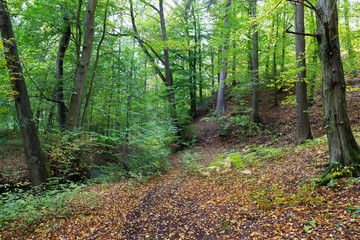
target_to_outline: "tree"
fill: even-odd
[[[97,4],[97,0],[89,0],[86,10],[85,21],[85,33],[82,53],[77,71],[76,73],[74,87],[74,93],[72,94],[67,118],[66,127],[67,130],[73,130],[77,126],[81,107],[83,94],[85,87],[85,83],[92,51],[93,46],[94,38],[95,27],[94,26],[95,12]]]
[[[360,149],[356,142],[352,133],[347,111],[346,98],[346,92],[343,67],[341,58],[338,29],[338,21],[337,0],[317,0],[318,8],[313,8],[317,14],[317,32],[316,37],[318,41],[318,52],[322,68],[322,96],[324,119],[328,140],[330,160],[329,166],[326,170],[322,183],[327,183],[333,177],[331,173],[338,173],[340,169],[348,170],[355,176],[360,174]],[[336,176],[340,178],[343,174]]]
[[[81,120],[81,128],[83,128],[85,124],[86,117],[87,111],[92,93],[96,71],[99,62],[100,54],[100,48],[105,38],[107,21],[108,1],[108,0],[106,2],[104,19],[103,22],[103,29],[101,38],[98,44],[96,52],[96,56],[94,66],[93,72],[91,78],[88,94],[87,94],[85,103],[83,113]]]
[[[171,116],[175,122],[175,125],[179,125],[178,124],[176,113],[176,106],[174,93],[173,86],[173,78],[172,73],[170,68],[169,49],[166,45],[166,41],[168,40],[164,13],[163,2],[162,0],[159,0],[159,8],[158,8],[151,4],[145,3],[152,8],[158,13],[160,21],[161,34],[163,42],[165,43],[165,47],[163,49],[163,57],[160,56],[151,46],[147,45],[150,49],[155,55],[158,60],[164,65],[165,69],[165,76],[157,65],[154,58],[150,53],[148,49],[146,48],[144,40],[141,38],[137,29],[133,7],[133,1],[130,0],[130,12],[131,20],[135,38],[145,54],[154,67],[157,74],[161,79],[166,87],[167,91],[167,98],[169,102],[170,106],[170,112]]]
[[[344,12],[345,28],[347,40],[346,41],[345,47],[346,49],[348,54],[348,58],[350,62],[351,71],[352,77],[357,77],[357,71],[355,62],[355,58],[354,53],[353,46],[351,38],[350,18],[349,9],[349,0],[344,0]]]
[[[228,45],[230,37],[228,30],[229,28],[229,9],[231,5],[232,0],[227,0],[226,7],[226,12],[224,20],[225,30],[226,31],[225,38],[225,42],[222,51],[223,56],[221,62],[222,68],[221,68],[219,84],[218,96],[217,97],[216,112],[219,114],[223,114],[226,112],[225,99],[225,81],[227,78],[227,72],[228,62],[226,58],[226,54],[228,49]]]
[[[308,109],[307,88],[306,79],[306,68],[305,45],[305,35],[295,35],[296,41],[296,59],[298,71],[297,73],[296,92],[297,114],[297,140],[298,144],[302,143],[306,140],[312,138],[310,127],[309,114]],[[301,33],[305,33],[304,14],[304,9],[303,0],[298,0],[301,2],[294,3],[295,17],[295,32]]]
[[[17,47],[13,31],[9,12],[8,11],[6,0],[0,0],[0,29],[3,42],[5,58],[11,82],[12,87],[15,92],[14,98],[17,115],[20,125],[23,139],[26,161],[30,175],[31,181],[33,185],[38,185],[46,181],[47,173],[44,159],[42,154],[37,130],[35,124],[27,90],[18,53]]]
[[[256,17],[256,12],[257,0],[253,0],[251,5],[252,29],[253,50],[252,53],[252,76],[253,74],[252,83],[253,87],[252,100],[252,114],[251,118],[254,123],[260,123],[259,108],[259,92],[258,88],[259,82],[259,62],[258,51],[259,53],[258,46],[258,29]]]
[[[70,42],[71,32],[71,27],[70,18],[67,9],[63,9],[63,29],[62,36],[60,40],[59,45],[57,56],[56,65],[56,78],[57,80],[56,95],[58,114],[58,120],[60,128],[64,129],[66,125],[67,109],[64,102],[64,93],[63,95],[64,88],[64,82],[63,78],[64,66],[63,68],[65,54]],[[66,5],[62,7],[64,8]]]

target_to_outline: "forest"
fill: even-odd
[[[360,239],[360,72],[360,3],[356,0],[125,0],[0,0],[0,220],[0,239]]]

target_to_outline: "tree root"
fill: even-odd
[[[324,186],[328,184],[331,180],[336,180],[345,177],[356,177],[360,176],[360,165],[352,166],[341,166],[338,164],[330,164],[321,178],[317,183],[317,186]]]

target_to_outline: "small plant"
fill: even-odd
[[[180,161],[181,161],[182,167],[185,171],[192,172],[198,172],[201,166],[198,164],[199,154],[196,152],[185,151],[184,154],[182,154]]]
[[[230,134],[240,134],[244,136],[253,136],[260,132],[260,125],[257,124],[252,121],[251,120],[248,114],[250,110],[246,110],[242,115],[233,116],[227,115],[221,117],[217,119],[219,126],[219,131],[221,136],[226,136]]]
[[[348,213],[353,213],[352,217],[354,218],[359,216],[360,214],[360,207],[353,206],[352,204],[349,204],[349,208],[348,206],[346,210]]]
[[[312,229],[316,224],[316,220],[311,220],[310,222],[309,220],[309,225],[305,225],[304,227],[304,231],[307,232],[311,231]]]
[[[262,160],[266,160],[279,158],[284,156],[283,148],[273,148],[266,145],[262,145],[258,146],[254,146],[247,148],[245,148],[241,151],[237,152],[233,152],[224,156],[219,156],[218,160],[215,161],[208,166],[213,167],[222,167],[220,166],[227,167],[233,165],[238,168],[245,168],[260,167],[262,164]]]
[[[273,194],[274,189],[270,188],[261,188],[263,189],[259,189],[259,191],[254,194],[252,200],[256,202],[258,206],[259,209],[266,210],[270,210],[274,207],[274,203]]]

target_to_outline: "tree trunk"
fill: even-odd
[[[310,59],[311,59],[312,71],[311,76],[309,80],[309,88],[308,93],[309,91],[308,98],[308,106],[312,106],[314,104],[315,100],[314,101],[315,88],[317,80],[317,74],[315,70],[314,70],[317,64],[317,53],[315,48],[314,50],[316,51],[311,51],[311,55],[312,55]]]
[[[216,92],[214,91],[215,85],[215,69],[214,50],[212,47],[210,51],[211,65],[211,85],[212,87],[211,94],[213,94]]]
[[[275,40],[273,52],[273,72],[274,90],[274,106],[278,106],[278,92],[277,75],[277,48],[278,44],[279,26],[278,28],[279,18],[277,14],[276,18],[276,22],[275,26],[276,26]]]
[[[67,109],[64,102],[63,85],[64,85],[63,74],[64,57],[70,41],[71,33],[71,29],[70,20],[68,14],[66,13],[66,9],[64,9],[64,14],[63,18],[64,28],[63,34],[60,41],[58,51],[56,65],[56,77],[57,81],[56,94],[57,105],[58,115],[58,119],[59,125],[61,129],[64,129],[66,125]]]
[[[232,78],[233,78],[232,82],[232,86],[236,86],[237,84],[236,78],[236,74],[237,58],[237,54],[236,47],[237,49],[236,42],[237,41],[233,41],[232,50],[233,50],[232,67]]]
[[[91,97],[94,83],[96,72],[100,56],[100,48],[105,37],[106,31],[107,16],[108,6],[108,0],[106,3],[104,20],[103,21],[103,30],[101,38],[98,44],[96,52],[96,57],[93,72],[91,78],[90,86],[89,87],[89,91],[86,97],[83,113],[81,120],[81,127],[83,130],[83,128],[85,124],[86,117],[88,106],[90,102]]]
[[[226,110],[225,101],[225,81],[227,78],[227,74],[228,62],[225,55],[226,55],[228,48],[228,44],[230,39],[229,26],[229,18],[228,13],[229,15],[229,9],[231,6],[232,0],[227,0],[225,13],[226,12],[224,20],[225,30],[226,33],[224,46],[222,50],[222,62],[221,60],[222,68],[220,73],[219,86],[216,108],[216,113],[221,115],[225,114]]]
[[[176,107],[174,94],[173,87],[173,81],[171,72],[170,67],[169,54],[167,46],[164,49],[164,59],[160,59],[157,53],[156,56],[165,66],[165,77],[159,68],[156,64],[155,59],[151,55],[145,46],[144,41],[140,37],[136,25],[135,18],[132,1],[130,1],[130,13],[133,30],[135,34],[135,38],[145,54],[148,58],[153,66],[157,74],[161,79],[165,85],[167,89],[167,98],[169,102],[170,108],[170,113],[172,118],[175,122],[175,126],[179,128],[177,120],[176,111]],[[162,0],[159,1],[160,9],[155,8],[158,13],[159,13],[160,19],[161,28],[163,40],[165,43],[167,40],[167,35],[166,31],[165,20],[163,10],[163,4]]]
[[[165,72],[166,84],[168,94],[168,98],[170,103],[170,107],[171,115],[174,121],[176,122],[175,125],[178,125],[177,121],[176,112],[176,107],[174,95],[173,84],[173,78],[172,73],[170,68],[169,51],[167,46],[167,42],[168,40],[165,22],[164,12],[163,5],[163,0],[159,0],[159,12],[161,31],[163,40],[165,44],[165,48],[163,49],[164,59]]]
[[[31,181],[33,185],[38,185],[45,182],[47,177],[47,173],[44,159],[41,150],[38,134],[33,117],[33,115],[21,66],[18,53],[17,47],[7,6],[6,1],[0,0],[0,29],[3,42],[5,58],[11,81],[12,88],[16,93],[14,96],[15,105],[22,135],[27,166],[30,174]]]
[[[309,114],[308,110],[307,89],[307,85],[305,80],[306,76],[306,68],[305,45],[305,35],[295,34],[296,46],[296,59],[298,71],[297,73],[296,92],[297,114],[297,143],[300,144],[304,142],[308,139],[312,138],[310,127]],[[305,33],[304,16],[304,5],[300,3],[294,3],[295,19],[295,32],[301,33]]]
[[[350,62],[351,73],[351,77],[357,77],[357,68],[355,62],[354,50],[353,49],[351,37],[351,32],[349,16],[349,0],[344,0],[344,18],[345,22],[346,40],[346,48],[348,55],[347,59],[348,58]]]
[[[198,53],[197,52],[198,44],[197,27],[197,23],[195,15],[194,7],[192,5],[191,9],[191,13],[193,17],[194,38],[195,45],[193,48],[193,56],[190,56],[189,60],[192,66],[191,67],[190,71],[192,72],[192,76],[191,78],[192,80],[190,84],[190,99],[191,103],[190,114],[191,118],[196,116],[197,101],[196,97],[197,87],[197,67],[196,69],[197,63],[197,57]]]
[[[94,24],[95,12],[97,4],[97,0],[89,0],[86,10],[85,21],[85,32],[83,48],[79,66],[76,73],[74,87],[74,92],[71,97],[71,100],[67,119],[66,128],[68,130],[73,130],[77,126],[81,107],[83,94],[85,86],[86,77],[88,70],[90,60],[93,46],[95,28]]]
[[[253,45],[252,66],[253,79],[252,80],[253,89],[252,98],[252,114],[251,118],[254,123],[260,123],[259,110],[259,93],[258,89],[259,81],[259,71],[258,50],[258,32],[256,20],[256,10],[257,0],[253,0],[255,1],[252,1],[252,5],[251,16],[253,21],[252,25],[252,29],[253,33],[252,32]]]
[[[323,76],[322,83],[322,94],[324,121],[328,139],[330,162],[329,168],[325,171],[324,182],[330,181],[332,177],[337,177],[330,174],[336,172],[340,169],[346,167],[355,175],[360,175],[360,150],[353,136],[351,129],[347,111],[346,98],[346,92],[343,68],[340,50],[338,30],[338,17],[336,0],[318,0],[317,33],[319,55],[322,67],[322,72]]]

